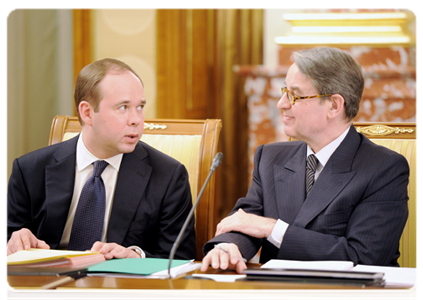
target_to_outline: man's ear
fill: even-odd
[[[331,103],[329,108],[328,115],[329,118],[334,118],[340,115],[342,115],[342,117],[344,117],[345,111],[345,101],[343,97],[339,94],[332,94],[334,95],[330,96]]]
[[[94,110],[92,106],[89,102],[85,101],[81,101],[79,104],[78,108],[81,119],[82,120],[84,124],[91,126],[92,124],[92,115],[94,112]]]

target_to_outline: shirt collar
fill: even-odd
[[[78,171],[81,171],[90,165],[94,162],[101,159],[98,158],[94,155],[86,148],[84,143],[82,139],[82,132],[81,132],[78,139],[77,146],[76,156],[77,168]],[[115,156],[106,159],[102,159],[105,161],[115,169],[118,171],[122,160],[123,155],[122,153]]]
[[[311,154],[315,154],[315,155],[319,161],[320,164],[324,167],[327,162],[331,156],[342,142],[349,131],[350,127],[348,127],[339,137],[327,145],[323,148],[317,153],[313,152],[309,145],[307,145],[307,157]]]

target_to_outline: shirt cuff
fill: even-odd
[[[136,246],[131,246],[126,249],[132,250],[138,254],[139,256],[140,254],[140,258],[144,258],[146,257],[145,253],[140,247]]]
[[[268,241],[278,248],[280,248],[284,236],[289,225],[289,224],[279,219],[278,219],[270,235],[267,239]]]

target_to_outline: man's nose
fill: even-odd
[[[130,111],[128,120],[128,124],[131,125],[136,125],[136,126],[140,124],[142,120],[142,116],[139,114],[142,114],[142,110],[141,112],[137,111],[137,109],[134,109]]]
[[[281,98],[279,100],[277,104],[277,108],[280,109],[289,109],[291,107],[291,103],[288,98],[287,93],[283,93]]]

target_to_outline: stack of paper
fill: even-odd
[[[356,265],[353,269],[353,271],[364,272],[381,272],[385,274],[385,282],[386,282],[385,286],[393,287],[398,288],[408,288],[413,287],[416,283],[416,268],[398,267],[377,266],[361,265]]]
[[[7,262],[8,266],[22,266],[27,267],[50,268],[83,268],[106,261],[102,254],[98,253],[83,251],[69,251],[61,250],[39,249],[31,249],[29,250],[22,250],[7,256]]]
[[[106,260],[102,254],[98,253],[79,251],[74,251],[35,249],[30,249],[17,252],[7,257],[8,271],[8,275],[57,275],[57,274],[73,276],[72,274],[80,275],[99,276],[130,277],[138,276],[146,278],[168,278],[169,259],[153,258],[127,258]],[[191,271],[200,268],[201,264],[195,263],[191,260],[180,260],[176,259],[172,261],[170,276],[174,278]]]
[[[416,282],[416,269],[412,268],[379,266],[359,265],[353,266],[353,263],[348,261],[306,261],[280,260],[275,259],[267,262],[260,268],[269,269],[274,269],[279,270],[283,269],[296,270],[303,270],[328,271],[326,272],[335,271],[343,272],[342,271],[356,272],[358,274],[380,274],[384,274],[383,278],[385,282],[385,286],[396,287],[404,287],[408,288],[414,286]]]
[[[310,283],[338,284],[355,285],[364,285],[383,286],[385,283],[383,272],[365,272],[353,271],[353,263],[346,261],[303,261],[281,260],[271,260],[259,268],[251,268],[244,271],[246,275],[246,280],[259,280],[284,281]]]

